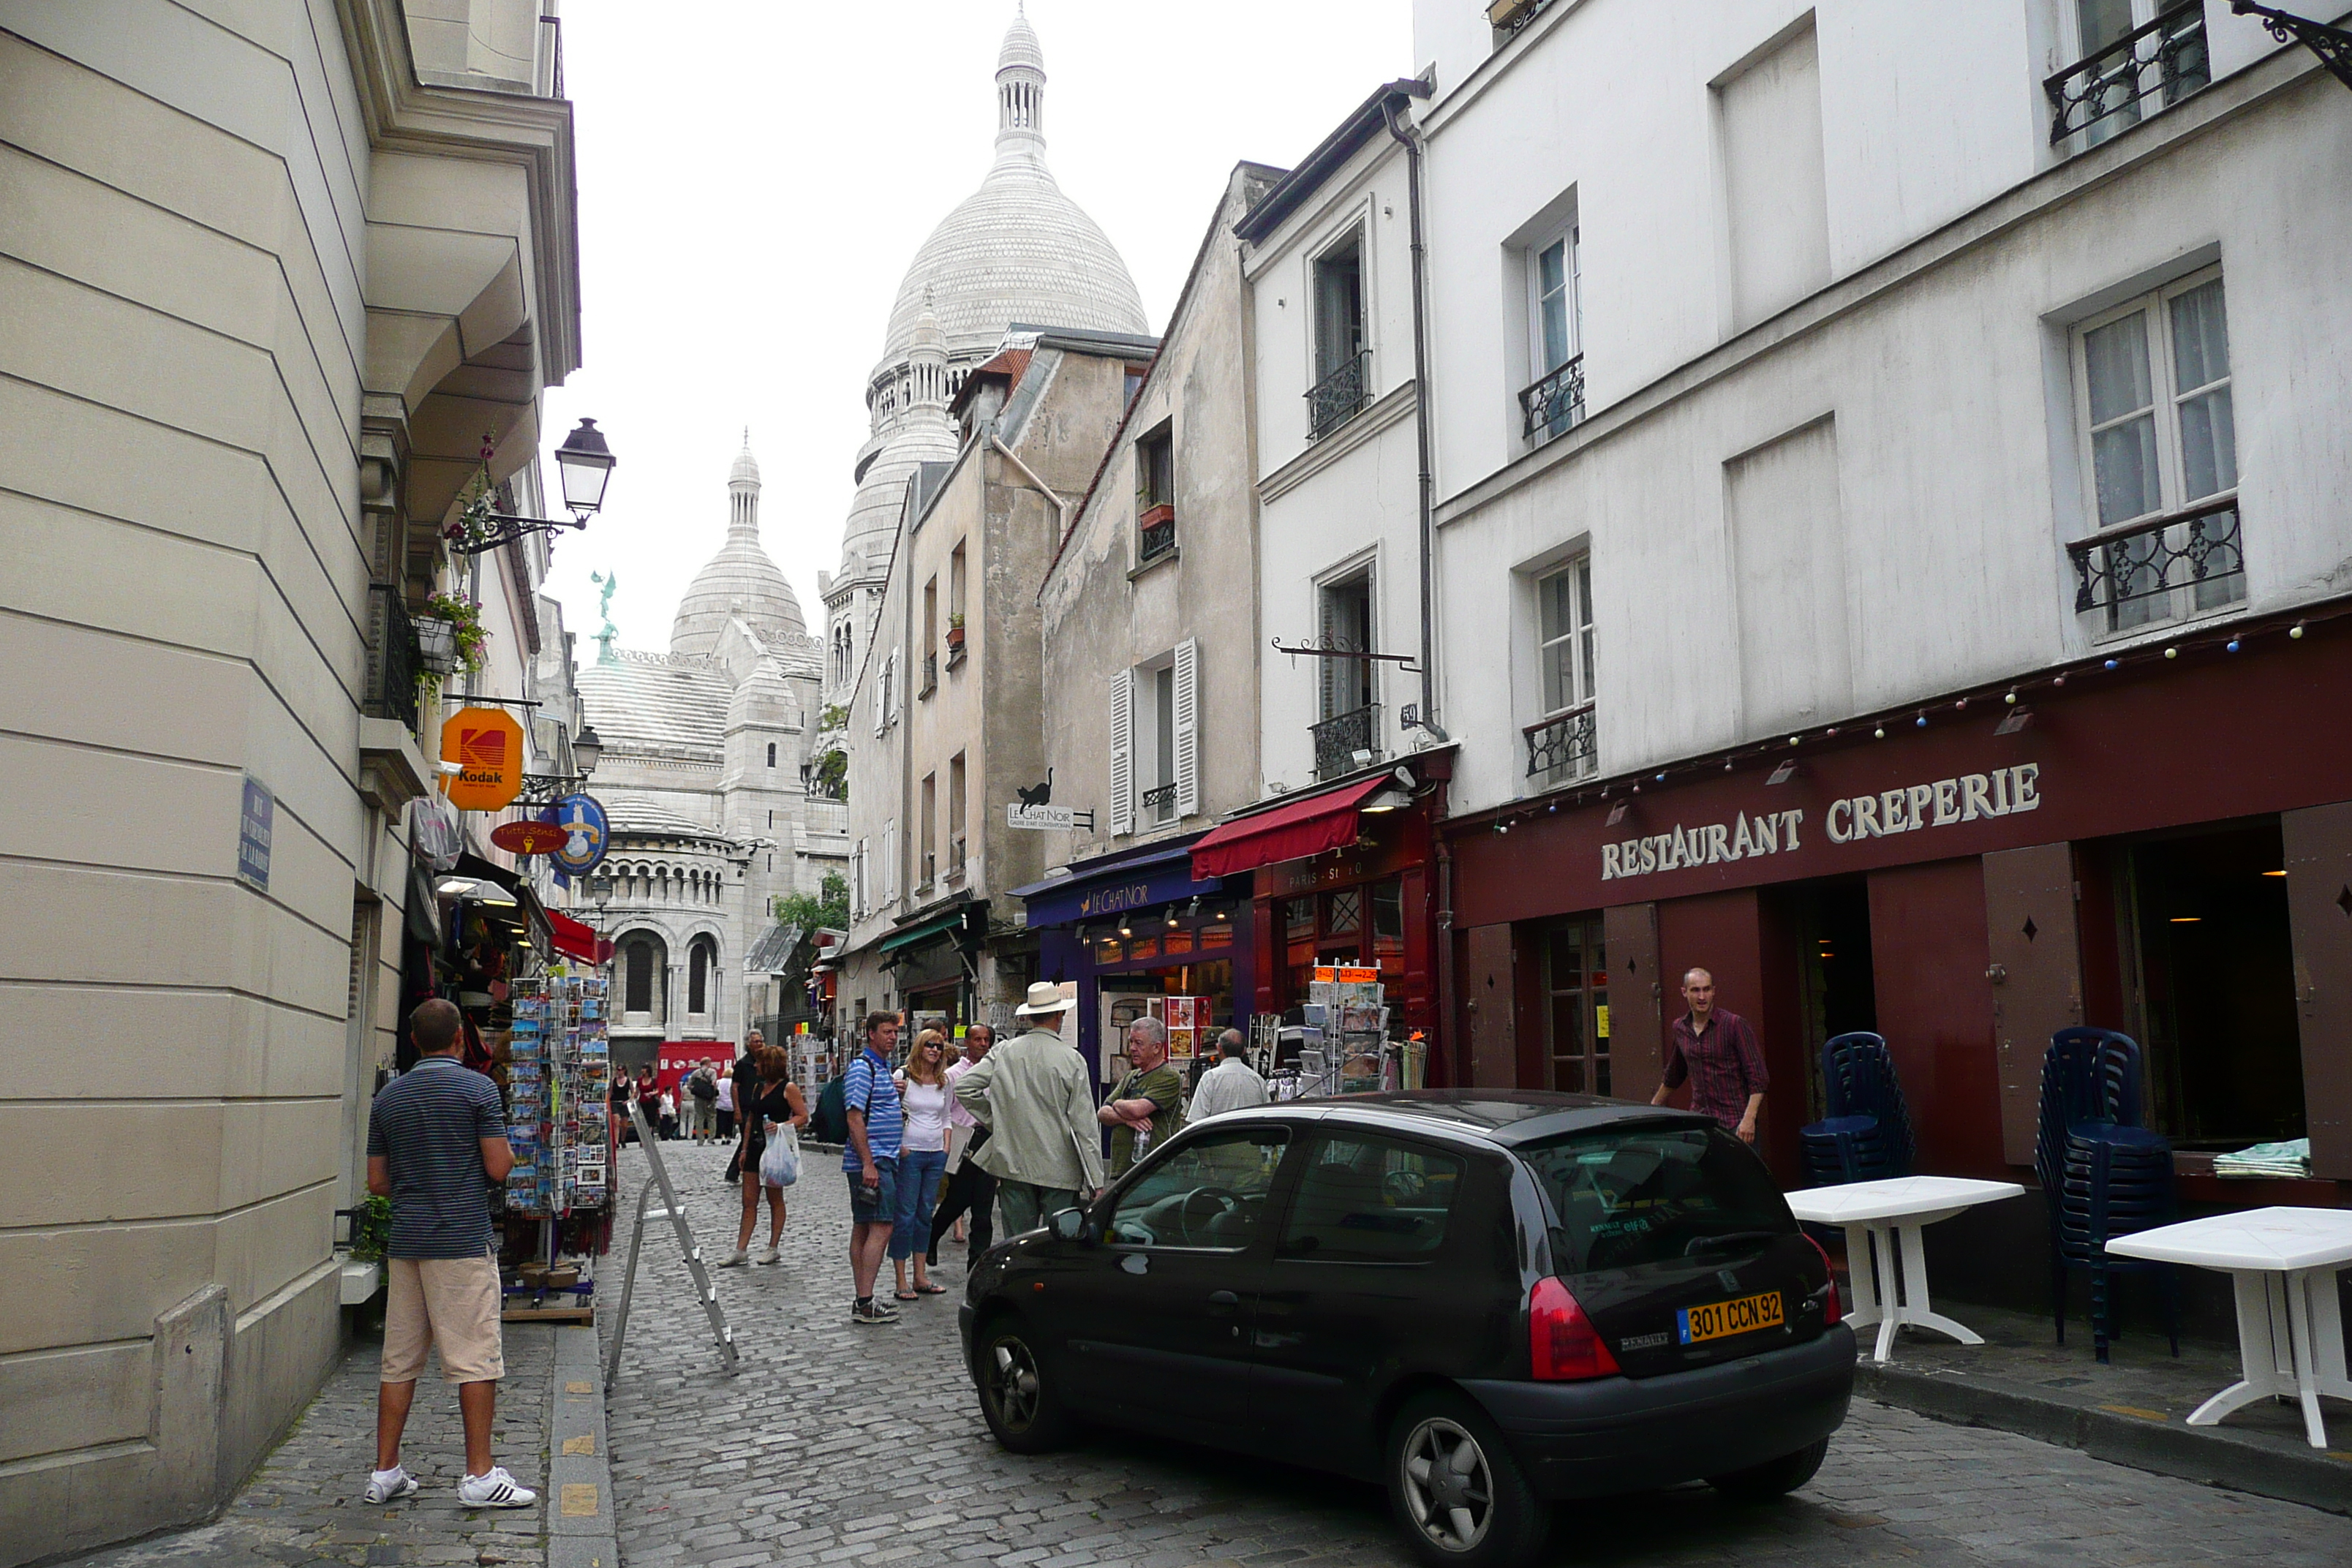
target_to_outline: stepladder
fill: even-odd
[[[646,1156],[650,1173],[641,1188],[607,1359],[604,1380],[609,1388],[617,1378],[639,1261],[649,1224],[666,1219],[669,1222],[698,1300],[704,1311],[726,1371],[731,1373],[738,1369],[738,1354],[730,1324],[719,1301],[712,1278],[667,1167],[656,1137],[640,1108],[633,1102],[630,1112],[639,1145]],[[658,1194],[659,1208],[652,1206]]]

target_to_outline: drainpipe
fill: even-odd
[[[1433,563],[1433,479],[1427,355],[1425,264],[1422,185],[1422,149],[1417,132],[1400,120],[1401,96],[1383,99],[1382,110],[1390,135],[1405,149],[1408,167],[1414,383],[1416,391],[1415,422],[1418,451],[1418,516],[1420,592],[1421,728],[1442,743],[1448,737],[1437,722],[1434,670]]]

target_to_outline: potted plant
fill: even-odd
[[[460,671],[478,671],[484,662],[488,637],[481,622],[479,603],[436,592],[428,598],[425,610],[413,623],[417,640],[420,691],[437,685],[443,678]]]
[[[960,613],[951,613],[949,617],[948,630],[946,635],[947,646],[951,653],[961,653],[965,643],[965,616]]]

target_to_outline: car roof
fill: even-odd
[[[1532,1090],[1458,1089],[1349,1095],[1270,1103],[1246,1111],[1225,1112],[1213,1120],[1220,1122],[1244,1115],[1312,1114],[1314,1120],[1359,1123],[1400,1131],[1421,1131],[1486,1142],[1507,1149],[1556,1136],[1619,1124],[1713,1125],[1711,1118],[1694,1112],[1601,1097]]]

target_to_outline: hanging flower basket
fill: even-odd
[[[445,676],[457,672],[461,667],[457,638],[457,625],[451,620],[430,617],[417,617],[412,622],[417,640],[420,668],[437,675]]]

